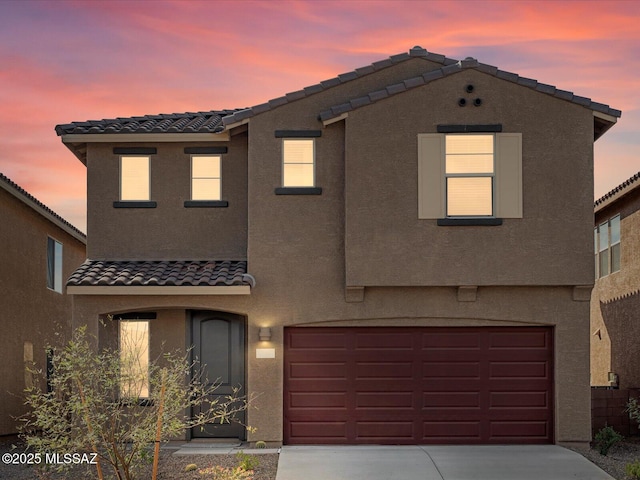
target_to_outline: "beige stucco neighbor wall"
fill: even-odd
[[[620,388],[640,388],[640,357],[635,354],[640,336],[640,249],[640,189],[636,188],[633,192],[597,212],[595,226],[621,213],[621,270],[596,280],[591,302],[591,384],[595,386],[609,386],[608,371],[618,375]]]
[[[25,368],[31,359],[38,368],[44,369],[46,364],[46,346],[61,344],[70,333],[72,298],[63,294],[47,289],[47,238],[51,237],[63,244],[63,281],[85,260],[85,245],[62,229],[43,217],[30,207],[0,188],[0,279],[0,326],[2,330],[0,346],[0,435],[16,434],[18,422],[13,418],[26,413],[23,395],[24,388],[34,381],[34,376],[25,373]]]

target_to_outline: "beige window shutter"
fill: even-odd
[[[496,139],[495,162],[495,199],[496,211],[495,216],[499,218],[523,218],[522,185],[522,133],[496,133]]]
[[[444,181],[445,173],[445,134],[418,134],[418,218],[423,219],[435,219],[445,217]]]

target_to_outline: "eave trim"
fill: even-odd
[[[135,295],[178,295],[182,296],[187,295],[249,295],[251,292],[251,287],[247,285],[235,285],[231,286],[67,286],[67,294],[74,295],[124,295],[128,296]]]
[[[154,133],[110,134],[106,133],[96,134],[69,134],[60,136],[64,144],[73,143],[128,143],[149,142],[156,143],[179,142],[202,142],[206,141],[225,142],[230,140],[230,135],[228,131],[224,131],[220,133]]]

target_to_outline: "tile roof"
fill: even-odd
[[[419,46],[415,46],[407,53],[403,53],[341,75],[295,92],[290,93],[262,104],[236,112],[223,118],[222,122],[226,126],[241,122],[255,115],[282,105],[319,92],[334,86],[412,58],[421,58],[442,64],[442,68],[427,72],[420,76],[409,79],[401,83],[388,86],[386,88],[352,100],[348,103],[334,106],[320,114],[320,120],[324,121],[338,116],[361,106],[381,100],[390,96],[425,84],[429,82],[458,72],[466,68],[473,68],[501,79],[515,83],[552,96],[578,104],[599,112],[616,117],[621,117],[621,111],[612,108],[607,105],[595,102],[588,98],[575,95],[571,91],[560,90],[553,86],[509,72],[500,70],[496,67],[481,63],[470,57],[463,60],[452,59],[440,54],[434,54]]]
[[[36,198],[0,172],[0,186],[20,200],[31,207],[40,214],[53,222],[68,233],[82,242],[86,244],[86,235]]]
[[[58,136],[74,134],[126,134],[149,133],[218,133],[224,130],[222,123],[222,118],[239,110],[211,110],[213,111],[149,115],[124,118],[107,119],[76,122],[56,126],[55,130]]]
[[[66,286],[243,286],[247,285],[253,287],[255,282],[252,276],[247,273],[247,262],[226,260],[218,261],[211,260],[191,261],[107,261],[87,260],[71,275]]]
[[[268,102],[246,109],[245,108],[223,118],[223,124],[226,126],[234,124],[258,114],[272,109],[276,107],[314,94],[338,85],[372,73],[379,70],[386,68],[398,63],[404,62],[413,58],[422,58],[446,66],[456,64],[458,60],[448,58],[443,55],[430,52],[419,46],[415,46],[407,53],[403,53],[392,56],[388,58],[337,76],[319,83],[268,101]]]
[[[609,204],[634,190],[640,186],[640,171],[598,199],[594,203],[594,208],[596,212],[600,210]]]
[[[464,60],[444,65],[441,68],[429,71],[419,76],[411,78],[385,88],[354,99],[346,103],[333,106],[319,114],[320,121],[326,121],[363,106],[368,105],[406,91],[459,72],[463,70],[472,68],[504,80],[521,85],[540,92],[587,107],[592,110],[616,117],[621,117],[621,111],[612,108],[607,105],[595,102],[588,98],[575,95],[571,92],[558,89],[551,85],[540,83],[535,80],[520,76],[516,74],[500,70],[493,66],[480,63],[475,59],[468,57]],[[223,123],[231,122],[234,117],[247,114],[240,112],[223,119]]]

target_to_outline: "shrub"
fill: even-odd
[[[185,472],[189,472],[197,470],[197,465],[195,464],[189,464],[185,466]]]
[[[266,446],[266,442],[262,441],[257,441],[255,444],[255,448],[260,449],[265,449],[267,445]]]
[[[625,468],[627,475],[634,479],[640,479],[640,461],[636,461],[626,465],[626,468]]]
[[[247,454],[242,451],[240,451],[236,454],[236,458],[238,462],[238,468],[239,468],[245,471],[251,471],[256,469],[259,464],[259,460],[256,456]]]
[[[612,446],[621,441],[624,437],[613,429],[614,428],[610,426],[606,426],[596,433],[594,440],[595,447],[600,454],[606,456]]]
[[[66,453],[91,452],[97,457],[96,472],[99,479],[104,479],[103,466],[109,466],[117,479],[133,480],[145,463],[154,462],[152,478],[156,478],[160,442],[177,436],[187,429],[215,422],[229,422],[236,413],[247,408],[247,399],[234,393],[223,399],[211,395],[218,385],[211,386],[205,379],[193,379],[191,373],[194,366],[183,353],[166,354],[148,364],[148,398],[141,399],[125,393],[140,391],[137,387],[139,380],[135,375],[124,376],[126,372],[136,372],[136,355],[130,359],[122,356],[119,350],[97,349],[95,338],[89,338],[84,327],[73,332],[73,338],[63,348],[57,349],[49,375],[50,393],[38,386],[45,382],[34,382],[34,386],[26,390],[26,402],[32,413],[23,418],[22,433],[29,447],[38,452]],[[185,416],[194,406],[200,413],[193,417]],[[127,387],[123,395],[122,385]],[[45,372],[34,372],[45,376]]]

